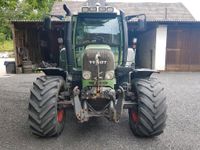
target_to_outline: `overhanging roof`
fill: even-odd
[[[147,20],[147,23],[162,23],[169,24],[173,23],[182,24],[200,24],[200,21],[197,21],[193,20],[195,21],[191,21],[175,20]],[[17,23],[26,23],[24,24],[34,23],[32,24],[37,23],[42,24],[43,22],[43,20],[13,20],[10,22],[14,24]],[[69,21],[57,20],[53,20],[52,23],[64,23]],[[131,23],[135,23],[137,22],[131,21],[128,22]]]
[[[11,20],[11,23],[43,23],[43,20]],[[52,20],[53,23],[59,23],[66,22],[68,21],[60,20]]]

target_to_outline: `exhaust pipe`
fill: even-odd
[[[73,66],[73,59],[72,54],[73,56],[72,49],[71,35],[72,33],[72,25],[71,20],[69,23],[68,21],[65,25],[65,36],[66,34],[65,39],[65,44],[67,56],[67,62],[68,68],[68,72],[71,72],[73,67],[72,64]],[[65,9],[66,15],[67,16],[71,16],[71,12],[70,10],[66,5],[65,3],[63,6],[64,11]]]

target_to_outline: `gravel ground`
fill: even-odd
[[[200,141],[199,143],[200,135],[200,73],[161,73],[159,76],[160,80],[165,84],[168,101],[168,116],[167,125],[164,133],[158,137],[152,138],[136,138],[129,129],[127,112],[124,112],[121,121],[117,124],[110,122],[105,119],[101,118],[90,120],[88,123],[82,124],[77,123],[76,120],[71,111],[68,112],[67,121],[64,131],[61,136],[47,139],[35,137],[30,133],[27,120],[27,113],[29,93],[29,89],[38,74],[16,75],[5,78],[0,78],[0,150],[10,150],[14,149],[19,150],[44,150],[79,149],[115,150],[120,149],[133,149],[137,150],[141,149],[160,150],[172,149],[179,150],[196,150],[200,149]]]

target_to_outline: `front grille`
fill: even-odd
[[[114,65],[114,53],[113,55],[112,51],[108,50],[96,50],[88,49],[90,50],[86,50],[83,56],[83,70],[85,71],[89,71],[93,74],[91,74],[91,79],[95,79],[96,78],[98,73],[97,70],[97,65],[95,63],[95,57],[98,52],[100,55],[100,62],[99,66],[100,70],[100,77],[103,77],[100,79],[105,79],[105,75],[106,71],[114,70],[115,66]]]

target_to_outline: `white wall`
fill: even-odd
[[[166,60],[166,52],[167,36],[167,26],[165,25],[159,25],[156,30],[156,38],[155,53],[155,64],[153,69],[160,70],[165,70]]]

